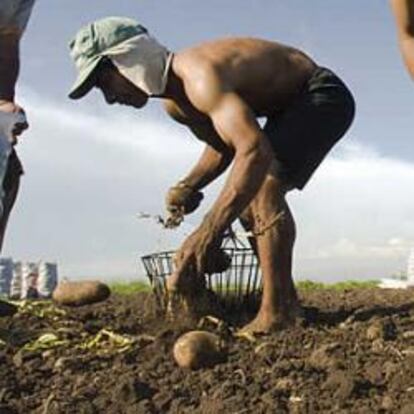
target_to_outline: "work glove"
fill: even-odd
[[[181,181],[174,186],[169,189],[166,196],[166,207],[168,212],[172,213],[176,213],[189,214],[196,210],[199,206],[201,202],[204,197],[203,193],[194,189],[183,181]]]

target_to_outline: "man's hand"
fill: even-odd
[[[201,202],[204,197],[202,192],[195,190],[184,182],[180,182],[169,189],[166,198],[166,205],[167,211],[171,213],[182,212],[185,214],[189,214],[196,210],[199,206]]]
[[[24,118],[24,121],[16,123],[11,131],[13,140],[13,144],[17,144],[17,137],[23,133],[27,128],[28,130],[29,125],[25,119],[25,113],[24,109],[17,104],[13,102],[6,100],[0,100],[0,111],[5,113],[12,114],[22,114]]]
[[[210,267],[210,259],[214,260],[216,257],[221,244],[221,237],[219,240],[214,238],[212,233],[206,227],[200,227],[187,238],[175,255],[174,259],[176,284],[180,286],[182,280],[200,277],[206,273],[207,273]]]

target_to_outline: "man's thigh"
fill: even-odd
[[[354,114],[353,98],[342,83],[334,85],[325,80],[319,85],[300,96],[293,104],[278,116],[268,120],[264,128],[264,132],[268,137],[274,150],[275,156],[280,164],[280,178],[285,182],[298,189],[302,189],[330,150],[346,132],[352,122]]]

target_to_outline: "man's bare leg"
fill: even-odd
[[[263,278],[263,294],[260,309],[254,320],[241,330],[251,333],[268,332],[293,324],[299,309],[298,299],[292,278],[292,256],[295,237],[295,225],[292,215],[285,199],[286,190],[277,177],[274,169],[268,175],[261,189],[250,205],[250,209],[243,214],[242,222],[246,227],[246,223],[252,223],[255,232],[260,232],[263,228],[263,233],[256,236],[257,250]],[[274,219],[279,216],[279,218],[274,224],[270,225]],[[251,219],[246,219],[249,214]]]

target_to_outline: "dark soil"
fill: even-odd
[[[228,342],[228,360],[210,368],[189,371],[178,368],[170,354],[176,337],[194,327],[184,321],[180,326],[171,326],[155,315],[150,295],[113,296],[104,303],[73,309],[64,309],[65,314],[46,304],[23,307],[15,316],[0,318],[0,413],[74,413],[207,413],[414,413],[414,290],[400,291],[372,289],[341,292],[325,290],[302,293],[302,302],[305,308],[305,317],[298,327],[259,339],[255,343],[232,337],[229,331],[221,327],[221,333]],[[39,348],[27,346],[42,335],[54,333],[59,342]],[[91,342],[102,329],[123,336],[112,341],[104,335]],[[217,332],[213,324],[206,329]],[[131,341],[125,345],[123,338]]]

